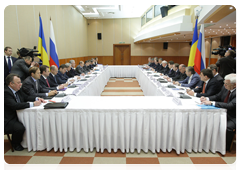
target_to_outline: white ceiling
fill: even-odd
[[[74,5],[74,7],[80,11],[87,19],[102,19],[121,18],[130,18],[141,17],[141,15],[152,5],[146,5],[137,4],[133,5]]]
[[[142,5],[140,2],[139,4],[131,5],[74,5],[75,8],[80,12],[88,19],[102,19],[123,18],[130,18],[141,17],[151,5]],[[236,35],[236,11],[235,11],[230,14],[221,20],[215,23],[211,23],[205,24],[205,37],[210,37],[208,36],[214,37]],[[161,38],[147,41],[141,43],[145,43],[170,42],[191,42],[192,40],[193,35],[193,31],[189,31],[185,32],[180,32],[180,34]]]

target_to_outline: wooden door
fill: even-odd
[[[114,50],[113,48],[114,53],[113,57],[114,65],[129,65],[131,64],[130,60],[131,62],[131,57],[130,53],[131,55],[130,48],[130,44],[114,44]]]

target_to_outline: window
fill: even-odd
[[[146,22],[150,21],[153,17],[153,8],[151,8],[146,14]]]
[[[154,8],[154,17],[159,16],[161,14],[161,10],[159,9],[163,6],[161,5],[155,5]]]
[[[142,27],[145,23],[145,14],[141,19],[141,25]]]

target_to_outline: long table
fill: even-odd
[[[80,91],[78,96],[71,95],[71,100],[65,109],[43,109],[43,104],[37,107],[17,111],[19,120],[23,123],[26,129],[22,144],[23,147],[28,148],[28,151],[47,150],[73,151],[75,148],[78,153],[82,149],[86,152],[91,152],[95,147],[97,152],[103,152],[106,148],[110,153],[113,148],[114,153],[119,149],[123,152],[134,152],[134,150],[148,152],[148,151],[155,152],[176,150],[177,154],[186,150],[189,152],[202,152],[202,150],[215,153],[217,151],[225,155],[226,127],[226,109],[202,109],[196,105],[195,100],[185,99],[181,99],[182,105],[176,105],[173,101],[173,97],[168,97],[164,96],[161,90],[149,77],[143,70],[136,66],[110,66],[104,70],[89,83],[86,88]],[[110,77],[136,77],[143,91],[148,96],[138,96],[104,97],[98,96],[101,90],[97,90],[93,93],[89,90],[101,86],[102,90]],[[159,96],[150,96],[153,91],[158,92]],[[61,101],[61,98],[54,98],[51,100]],[[151,91],[147,88],[153,88]],[[88,94],[93,96],[86,96]]]

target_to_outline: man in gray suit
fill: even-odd
[[[85,71],[83,68],[84,66],[84,62],[82,61],[80,61],[78,66],[77,66],[75,71],[80,75],[84,76],[86,72]]]
[[[15,74],[19,75],[20,78],[22,82],[26,79],[25,78],[29,75],[29,66],[33,67],[32,66],[36,63],[34,62],[32,62],[32,58],[29,56],[27,56],[22,59],[18,59],[13,65],[11,69],[11,73],[15,73]]]
[[[23,82],[22,86],[23,92],[25,92],[27,95],[36,97],[40,97],[44,98],[48,96],[53,96],[57,94],[57,91],[55,90],[50,90],[46,88],[43,88],[39,82],[40,76],[41,76],[39,68],[34,66],[29,69],[29,74],[31,75],[27,77]]]

